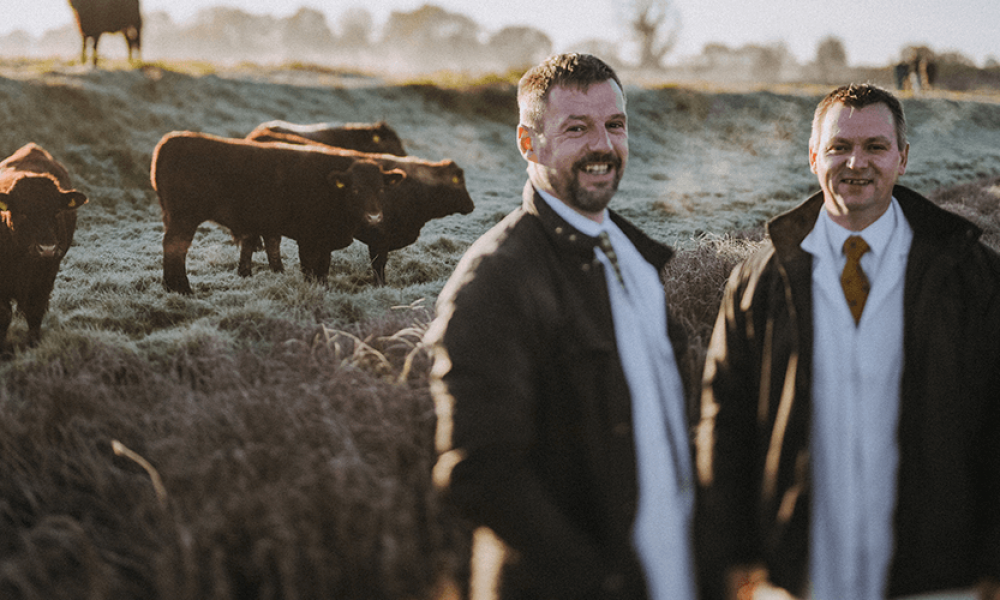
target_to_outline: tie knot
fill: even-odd
[[[849,259],[858,260],[863,255],[871,249],[861,236],[851,236],[844,242],[843,250],[845,254]]]

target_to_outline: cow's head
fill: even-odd
[[[17,179],[7,192],[0,192],[0,215],[4,224],[11,232],[17,249],[30,257],[47,258],[60,258],[68,248],[69,232],[63,231],[65,225],[59,222],[58,215],[64,211],[74,210],[88,201],[85,195],[74,190],[64,191],[53,178],[46,176],[27,176]]]
[[[372,127],[371,134],[373,148],[372,152],[376,152],[400,156],[406,155],[402,142],[397,133],[384,121],[380,121]]]
[[[366,160],[356,160],[346,172],[331,172],[328,178],[334,187],[347,192],[347,205],[361,212],[362,220],[359,224],[365,226],[376,225],[383,220],[383,200],[386,188],[398,185],[407,176],[402,170],[396,169],[388,171],[383,171],[379,164],[374,161]]]
[[[444,217],[455,213],[466,214],[473,212],[474,203],[467,189],[463,170],[450,159],[434,163],[413,163],[407,167],[410,178],[415,184],[409,185],[405,191],[409,197],[407,201],[409,211],[420,215],[426,220]]]

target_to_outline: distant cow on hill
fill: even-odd
[[[73,10],[82,38],[81,62],[85,64],[87,60],[88,40],[93,40],[92,66],[96,67],[98,62],[98,45],[102,33],[113,33],[122,32],[128,45],[128,58],[131,63],[135,50],[137,59],[141,59],[141,39],[142,19],[140,11],[139,0],[68,0]]]
[[[408,246],[416,241],[422,228],[428,221],[457,213],[468,214],[474,209],[474,204],[465,186],[464,172],[452,161],[443,161],[439,163],[427,163],[418,159],[411,161],[395,161],[390,157],[384,157],[385,162],[408,173],[408,183],[391,191],[383,201],[383,221],[375,225],[365,225],[354,237],[368,246],[372,268],[377,286],[386,283],[385,268],[389,252]],[[279,245],[280,238],[264,236],[264,244],[272,270],[282,270]],[[285,143],[300,144],[317,143],[315,139],[305,138],[292,133],[281,132],[280,137]],[[247,256],[247,263],[240,268],[248,273],[251,248],[243,253]],[[249,242],[256,243],[256,238],[251,237]],[[254,131],[262,130],[263,124]]]
[[[278,120],[261,123],[248,135],[247,139],[263,142],[281,142],[297,144],[306,143],[316,143],[364,152],[389,154],[399,156],[407,155],[397,133],[384,121],[372,124],[364,123],[340,124],[334,123],[296,124]]]
[[[163,137],[154,150],[151,171],[151,180],[162,207],[164,227],[163,249],[164,282],[167,289],[188,294],[192,293],[185,266],[187,253],[198,226],[205,221],[213,221],[228,228],[241,244],[251,235],[284,236],[297,241],[302,272],[323,281],[329,270],[332,251],[350,245],[356,231],[365,224],[374,224],[381,220],[381,201],[387,187],[398,185],[406,176],[401,170],[384,171],[377,162],[353,155],[337,155],[317,151],[312,147],[262,143],[224,138],[192,132],[174,132]]]
[[[84,194],[71,189],[69,175],[66,169],[41,147],[32,143],[24,146],[0,163],[0,345],[6,346],[6,335],[13,316],[12,302],[27,319],[29,343],[34,345],[40,339],[41,325],[62,259],[72,242],[76,224],[76,208],[88,202]]]

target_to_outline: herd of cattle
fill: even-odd
[[[250,276],[252,252],[263,244],[271,270],[283,271],[279,240],[285,236],[297,242],[301,268],[307,277],[323,281],[331,266],[331,252],[348,246],[356,239],[367,245],[376,284],[384,284],[387,253],[414,243],[427,221],[457,213],[468,214],[475,208],[461,169],[451,160],[432,162],[406,155],[398,135],[386,123],[300,126],[275,120],[258,126],[243,140],[192,132],[173,132],[164,136],[154,149],[150,177],[162,208],[164,285],[168,291],[192,294],[186,271],[186,256],[198,227],[208,220],[230,229],[239,247],[238,275]],[[87,202],[86,196],[72,188],[67,170],[42,148],[32,142],[0,163],[0,346],[4,344],[15,304],[28,320],[29,343],[37,342],[59,265],[71,244],[76,224],[76,209]]]

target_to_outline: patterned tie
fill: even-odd
[[[851,236],[846,240],[843,249],[847,259],[841,278],[841,282],[847,302],[857,326],[859,322],[870,290],[870,283],[860,264],[860,259],[870,248],[866,242],[859,236]]]
[[[624,289],[625,285],[616,254],[612,246],[609,235],[606,231],[602,231],[598,236],[598,245],[613,267],[616,277],[623,289]]]

